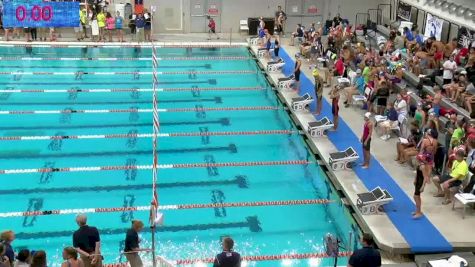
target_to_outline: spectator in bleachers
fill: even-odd
[[[7,257],[5,253],[6,253],[6,246],[2,243],[0,243],[0,267],[10,267],[12,266],[10,262],[8,257]]]
[[[436,185],[437,192],[433,197],[443,197],[445,198],[442,204],[446,205],[452,202],[453,194],[453,190],[458,189],[461,185],[463,180],[467,178],[468,172],[468,163],[464,160],[465,152],[460,150],[456,152],[456,160],[453,164],[449,174],[445,174],[441,176],[435,176],[433,179],[435,187]]]
[[[387,81],[383,79],[378,83],[377,84],[375,88],[374,97],[376,97],[376,103],[377,105],[376,114],[381,115],[383,114],[386,108],[387,104],[387,100],[390,94],[388,86]]]
[[[410,135],[405,139],[399,139],[399,142],[397,144],[397,157],[395,160],[401,164],[405,164],[411,157],[416,156],[419,152],[418,147],[417,147],[420,141],[422,134],[417,122],[412,121],[410,125]]]
[[[302,41],[303,41],[304,36],[304,32],[301,24],[297,24],[296,30],[291,35],[291,41],[290,45],[293,46],[294,46],[295,42],[296,37],[297,38]]]
[[[0,242],[4,244],[5,246],[5,254],[8,258],[12,266],[15,259],[14,251],[12,247],[12,243],[15,239],[15,235],[13,231],[9,230],[2,232],[0,236]]]
[[[414,114],[414,120],[417,124],[419,128],[422,128],[426,123],[427,115],[426,117],[426,112],[424,111],[422,103],[418,103],[416,109],[415,113]]]
[[[397,50],[403,49],[405,46],[405,42],[400,31],[397,31],[396,33],[396,37],[394,39],[394,49]]]
[[[17,261],[15,262],[14,267],[30,267],[30,263],[31,259],[30,251],[27,249],[23,249],[19,251],[17,257],[16,256]],[[75,266],[70,266],[73,267],[77,267]]]
[[[401,123],[407,116],[408,109],[406,100],[405,100],[401,94],[397,94],[397,98],[394,104],[394,106],[398,114],[398,119]]]
[[[333,22],[333,27],[335,27],[341,24],[343,20],[340,15],[340,13],[336,13],[338,14],[334,17]]]
[[[47,267],[47,261],[46,252],[42,250],[38,250],[32,255],[32,259],[30,267]]]
[[[390,130],[398,126],[399,122],[398,121],[398,114],[395,108],[394,107],[394,103],[390,102],[389,102],[387,106],[386,112],[385,115],[387,119],[386,121],[381,122],[379,126],[383,129],[383,133],[381,137],[382,140],[386,141],[390,139]]]
[[[444,54],[445,58],[449,58],[450,56],[454,56],[454,52],[458,47],[458,40],[457,38],[453,38],[450,42],[446,44]]]
[[[454,72],[456,71],[457,67],[457,65],[455,61],[453,56],[449,56],[451,57],[446,61],[444,62],[443,67],[444,71],[443,72],[444,85],[449,84],[451,83],[454,77]]]
[[[466,91],[467,88],[466,71],[462,71],[458,76],[457,82],[454,81],[454,82],[450,84],[451,85],[447,87],[447,90],[450,90],[451,95],[450,96],[450,101],[453,102],[458,102],[459,99],[466,99],[464,98],[472,95],[472,93]],[[464,102],[463,100],[462,103]]]
[[[362,75],[362,73],[361,69],[357,69],[356,72],[356,78],[355,76],[350,87],[346,87],[343,92],[345,96],[345,100],[344,104],[346,108],[347,107],[352,104],[352,96],[355,95],[364,95],[365,85],[365,81]]]
[[[457,124],[457,115],[455,114],[450,114],[449,116],[449,120],[444,127],[446,129],[445,136],[445,146],[448,150],[450,148],[452,135],[454,132],[456,128]]]
[[[429,129],[431,129],[432,133],[432,136],[436,139],[438,138],[439,126],[438,118],[436,116],[434,112],[430,111],[429,112],[427,122],[425,126],[423,127],[423,131],[425,132]]]

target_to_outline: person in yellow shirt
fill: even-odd
[[[97,15],[97,19],[99,30],[99,41],[105,40],[105,32],[106,20],[106,16],[102,9]]]
[[[80,11],[80,22],[82,29],[83,34],[82,39],[86,38],[90,38],[87,35],[87,27],[86,27],[88,22],[86,8],[85,8],[81,10]]]
[[[461,185],[463,181],[467,176],[469,171],[467,162],[464,159],[465,151],[461,150],[457,150],[456,155],[456,160],[453,162],[450,174],[445,174],[440,177],[436,176],[433,179],[435,185],[438,191],[433,197],[444,197],[445,199],[442,204],[446,205],[452,202],[454,193]]]

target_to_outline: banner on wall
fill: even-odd
[[[475,31],[467,29],[466,27],[461,27],[458,32],[458,42],[462,47],[469,48],[475,41]]]
[[[411,17],[412,7],[402,2],[399,2],[397,10],[397,16],[398,18],[406,21],[410,21]]]
[[[307,7],[307,13],[310,14],[317,14],[318,12],[318,10],[316,6],[315,5],[311,5]]]
[[[434,37],[439,41],[441,40],[442,28],[443,24],[443,20],[432,15],[428,13],[427,16],[425,29],[424,34],[424,36],[428,38],[430,37]]]

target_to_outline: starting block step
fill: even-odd
[[[308,108],[308,105],[312,103],[315,100],[310,96],[311,95],[307,93],[302,96],[297,98],[292,98],[292,109],[296,111],[304,110],[304,109]]]
[[[369,215],[378,214],[382,208],[382,206],[392,201],[393,197],[389,193],[387,190],[384,190],[379,187],[375,187],[372,191],[364,193],[357,194],[358,199],[357,200],[357,206],[363,215]]]

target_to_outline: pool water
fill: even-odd
[[[213,257],[220,249],[220,237],[231,236],[236,242],[235,249],[243,255],[269,255],[324,252],[323,238],[328,232],[338,236],[347,248],[351,231],[356,239],[359,231],[320,167],[315,164],[304,165],[175,169],[159,169],[159,205],[314,199],[330,199],[335,201],[327,205],[279,206],[176,210],[164,211],[165,224],[157,229],[157,253],[171,260]],[[277,106],[278,110],[183,112],[160,113],[160,133],[278,130],[297,130],[247,49],[243,48],[195,49],[159,48],[159,70],[168,74],[159,75],[159,88],[195,88],[199,89],[176,92],[163,91],[158,94],[160,108],[191,108]],[[152,60],[0,60],[0,72],[14,72],[0,75],[0,90],[31,89],[74,89],[68,93],[0,93],[0,111],[49,110],[150,109],[152,105],[152,92],[110,92],[98,93],[76,92],[82,89],[148,89],[152,87],[152,76],[148,74],[98,75],[85,74],[78,81],[74,75],[61,75],[61,72],[152,72]],[[139,206],[149,205],[152,197],[152,170],[122,170],[118,171],[37,173],[3,175],[0,191],[0,212]],[[130,165],[150,165],[152,161],[152,143],[150,138],[124,138],[118,139],[0,141],[0,169],[11,169]],[[299,133],[287,135],[272,135],[165,137],[159,139],[159,164],[185,163],[307,160],[316,162]],[[127,113],[89,114],[39,114],[1,115],[0,136],[32,136],[152,133],[152,113]],[[60,266],[62,248],[72,244],[72,234],[77,228],[73,215],[48,215],[50,216],[0,218],[0,229],[13,229],[17,236],[13,244],[16,250],[26,247],[35,250],[46,249],[50,266]],[[125,257],[120,256],[126,231],[134,218],[148,223],[149,211],[88,214],[88,223],[100,229],[105,263],[125,262]],[[25,48],[0,47],[1,56],[41,58],[49,57],[82,58],[151,57],[151,48],[34,48],[25,52]],[[334,262],[329,259],[316,260],[252,262],[247,266],[328,266]],[[205,74],[174,74],[185,71],[224,71],[251,71],[251,73]],[[239,88],[260,86],[264,90],[203,91],[198,88]],[[151,233],[146,229],[141,235],[141,247],[151,247]],[[31,72],[54,72],[49,75],[31,75]],[[176,60],[172,57],[195,57],[200,59]],[[346,265],[346,258],[341,258],[338,265]],[[142,256],[150,261],[150,253]],[[243,57],[237,59],[215,57]]]

